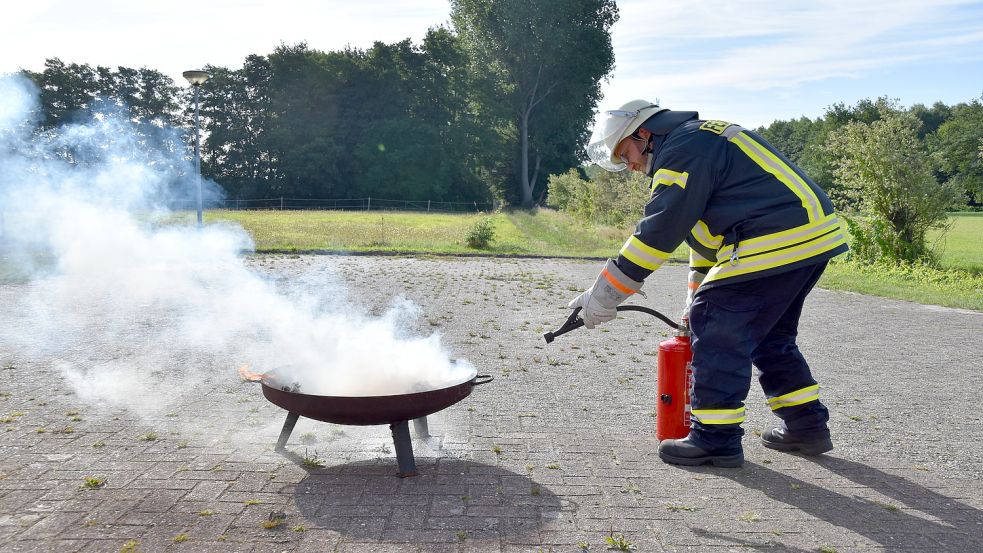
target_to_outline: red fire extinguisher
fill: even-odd
[[[658,351],[656,420],[657,424],[656,435],[659,440],[684,438],[689,434],[691,419],[690,388],[692,380],[692,354],[688,319],[683,318],[674,337],[660,342]]]
[[[688,436],[691,423],[690,389],[692,378],[691,362],[692,358],[689,323],[686,317],[678,324],[659,312],[643,306],[626,305],[617,307],[618,311],[638,311],[655,316],[677,331],[674,337],[659,344],[657,377],[657,405],[656,409],[657,427],[656,436],[661,441],[667,439],[679,439]],[[547,343],[551,343],[556,337],[583,326],[583,321],[579,316],[580,308],[576,308],[561,327],[554,331],[545,333],[544,337]]]

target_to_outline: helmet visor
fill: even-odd
[[[625,111],[621,110],[604,111],[604,118],[596,124],[586,150],[590,161],[609,171],[620,171],[626,169],[626,164],[616,159],[614,155],[614,151],[620,141],[624,138],[624,134],[641,110]]]

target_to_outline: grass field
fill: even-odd
[[[206,223],[233,222],[243,227],[253,238],[257,252],[335,251],[456,254],[490,254],[603,258],[615,256],[633,229],[597,228],[583,225],[568,215],[550,210],[540,210],[535,213],[520,211],[492,214],[436,214],[395,212],[289,211],[209,211],[204,214]],[[954,214],[949,232],[930,236],[941,255],[941,269],[867,267],[853,263],[833,262],[820,283],[822,287],[946,306],[983,310],[983,213]],[[487,249],[477,250],[466,246],[468,230],[482,217],[493,217],[495,238]],[[0,282],[20,280],[22,276],[11,258],[0,249]],[[178,213],[169,221],[174,224],[193,223],[194,214]],[[689,255],[684,244],[672,254],[670,261],[685,262]]]
[[[206,213],[206,222],[235,221],[253,236],[257,252],[287,252],[317,250],[338,250],[358,252],[482,253],[582,257],[604,257],[616,254],[631,229],[586,228],[565,214],[543,209],[534,215],[526,212],[502,213],[491,215],[469,214],[432,214],[408,212],[271,211],[211,211]],[[495,238],[488,248],[480,250],[469,248],[466,243],[468,231],[480,217],[493,217]]]
[[[941,262],[943,267],[960,269],[983,275],[983,212],[955,214],[951,219],[951,226],[945,234],[940,236],[939,232],[929,233],[929,239],[936,251],[941,254]]]
[[[289,252],[311,250],[379,251],[384,252],[480,253],[604,258],[615,255],[632,229],[596,228],[584,226],[565,214],[541,209],[534,214],[521,211],[494,214],[495,239],[487,250],[475,250],[465,245],[468,231],[483,214],[435,214],[388,212],[215,211],[206,213],[206,222],[225,220],[241,224],[254,238],[258,252]],[[983,214],[968,213],[953,215],[951,228],[943,235],[936,233],[930,236],[941,256],[942,269],[866,267],[852,263],[832,263],[820,283],[822,287],[946,306],[983,310]],[[672,254],[671,261],[686,262],[688,251],[684,244]]]

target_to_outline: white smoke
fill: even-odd
[[[0,76],[0,278],[20,280],[27,294],[19,303],[21,324],[0,328],[0,345],[54,362],[80,396],[95,401],[147,410],[170,407],[182,387],[213,382],[216,370],[231,374],[243,362],[259,373],[273,368],[308,394],[351,396],[399,394],[456,384],[473,377],[474,369],[466,362],[452,362],[437,336],[408,337],[400,329],[417,314],[418,307],[399,299],[382,318],[352,315],[337,284],[322,276],[315,289],[283,291],[265,276],[249,268],[241,253],[252,248],[251,238],[239,226],[211,224],[202,229],[179,223],[167,208],[197,184],[175,132],[160,129],[152,135],[111,113],[53,130],[37,129],[37,92],[25,78]]]

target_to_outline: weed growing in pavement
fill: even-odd
[[[188,447],[189,443],[187,440],[183,440],[179,442],[174,446],[178,449],[183,449]]]
[[[262,504],[262,501],[257,499],[250,499],[243,502],[247,506],[257,505]]]
[[[102,523],[97,519],[87,519],[83,524],[83,526],[88,527],[95,527],[100,525]]]
[[[265,529],[272,530],[280,527],[284,522],[286,518],[276,517],[272,517],[268,519],[261,522],[261,526]]]
[[[138,437],[139,441],[146,441],[148,442],[157,440],[159,436],[156,432],[151,431]]]
[[[324,461],[319,457],[316,450],[314,451],[313,455],[309,454],[305,448],[305,455],[302,461],[302,465],[309,468],[323,468],[325,465]]]
[[[590,550],[591,546],[590,542],[584,541],[578,541],[576,545],[577,545],[578,549],[583,553],[585,553]]]
[[[58,432],[64,434],[71,434],[75,431],[73,427],[69,425],[62,429],[56,432]]]
[[[207,517],[215,515],[214,511],[206,509],[206,510],[199,511],[197,514],[202,517]]]
[[[820,553],[837,553],[837,549],[835,547],[828,545],[825,544],[821,545],[819,549]]]
[[[641,489],[635,484],[630,481],[627,485],[622,488],[621,492],[631,494],[641,494]]]
[[[678,512],[682,511],[689,512],[697,511],[696,507],[678,504],[666,503],[666,509],[672,512]]]
[[[305,444],[309,445],[317,443],[317,438],[315,432],[306,432],[300,435],[300,441]]]
[[[492,446],[491,451],[497,455],[501,455],[502,453],[502,448],[501,446],[496,444]]]
[[[123,544],[120,550],[120,553],[138,553],[139,551],[140,542],[136,540],[130,540]]]
[[[216,537],[216,540],[220,542],[224,542],[227,541],[228,537],[228,536],[223,534]]]
[[[106,443],[100,440],[98,441],[93,443],[91,447],[98,449],[104,447],[105,447]]]
[[[879,507],[889,511],[896,511],[900,509],[895,505],[888,503],[875,500],[870,500],[873,504]]]
[[[40,428],[36,429],[36,433],[42,434],[46,432],[46,429],[43,427],[38,427]]]
[[[738,518],[739,521],[750,523],[760,522],[761,518],[760,514],[755,512],[748,511],[741,514]]]
[[[4,415],[6,416],[0,417],[0,423],[11,423],[15,421],[16,419],[12,416],[8,415]]]
[[[469,532],[461,530],[463,531],[459,531],[455,534],[459,541],[463,542],[464,541],[468,538],[468,533]]]
[[[557,463],[553,463],[545,466],[545,468],[553,470],[557,470],[560,469],[560,465]]]
[[[83,488],[88,489],[98,489],[104,487],[106,484],[106,479],[102,478],[94,477],[85,477],[83,483]]]
[[[636,546],[629,541],[621,534],[615,535],[612,530],[605,539],[609,550],[630,551],[636,549]]]
[[[306,532],[307,530],[306,526],[301,525],[297,525],[292,528],[292,531],[300,533],[301,532]]]
[[[186,541],[190,538],[189,537],[186,533],[181,533],[171,538],[171,542],[177,543],[181,543]]]

